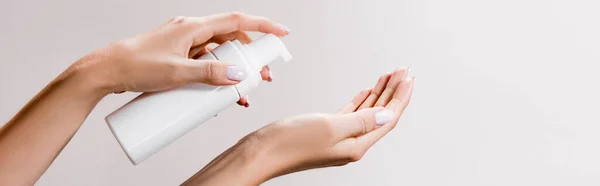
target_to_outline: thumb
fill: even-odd
[[[223,62],[215,60],[199,60],[189,59],[186,63],[184,79],[190,82],[204,83],[205,84],[220,86],[227,85],[233,85],[238,83],[246,79],[248,75],[248,73],[244,68],[236,66]]]
[[[341,139],[352,137],[360,136],[376,129],[378,125],[382,125],[388,123],[394,119],[395,115],[393,111],[386,109],[382,107],[376,107],[363,109],[352,113],[334,116],[332,123],[340,133]]]

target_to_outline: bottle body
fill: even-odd
[[[110,129],[133,164],[138,164],[161,149],[167,146],[183,135],[216,115],[220,112],[236,102],[240,99],[239,94],[234,86],[214,86],[198,83],[193,83],[174,89],[158,92],[144,93],[134,99],[105,118]],[[211,52],[202,56],[200,59],[216,59]]]
[[[170,144],[185,134],[216,115],[223,110],[234,104],[243,96],[247,95],[251,90],[255,89],[262,80],[259,73],[261,68],[272,61],[281,54],[285,60],[290,60],[291,56],[283,44],[275,35],[265,35],[257,40],[251,45],[243,45],[238,41],[226,42],[198,59],[201,60],[220,60],[245,69],[249,75],[244,81],[232,86],[213,86],[197,83],[190,84],[170,90],[142,94],[106,117],[105,119],[111,131],[128,157],[135,166]]]
[[[107,117],[106,120],[111,130],[125,152],[134,165],[139,163],[193,129],[216,115],[221,111],[240,100],[234,86],[222,86],[216,87],[203,84],[191,84],[180,88],[163,92],[145,93],[139,96],[126,105]]]

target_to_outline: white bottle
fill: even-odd
[[[144,93],[109,115],[105,119],[110,129],[133,164],[137,165],[152,155],[173,142],[177,139],[214,116],[231,105],[235,104],[240,98],[246,95],[253,89],[257,87],[262,80],[260,74],[261,68],[281,56],[285,62],[291,60],[291,56],[284,44],[276,35],[266,34],[249,44],[242,44],[237,40],[225,43],[199,58],[203,59],[220,60],[246,69],[248,75],[245,80],[233,86],[213,86],[197,83],[191,84],[178,88],[160,92]]]

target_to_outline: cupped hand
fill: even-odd
[[[263,17],[256,16],[233,12],[201,17],[177,17],[154,29],[131,38],[122,40],[112,43],[106,47],[98,50],[76,62],[71,68],[78,69],[84,69],[85,73],[107,93],[118,93],[126,91],[141,92],[148,92],[159,91],[177,87],[189,83],[202,83],[212,85],[234,85],[245,79],[247,72],[243,69],[229,64],[225,61],[205,60],[197,60],[201,55],[211,50],[206,46],[212,43],[221,44],[227,41],[236,39],[243,43],[252,42],[246,31],[256,31],[264,33],[269,33],[282,37],[289,33],[286,27]],[[268,66],[264,66],[261,72],[263,80],[272,81]],[[238,104],[248,106],[246,98],[242,98]]]
[[[336,114],[309,114],[283,119],[267,126],[254,133],[252,137],[264,141],[266,149],[262,154],[270,160],[268,164],[275,168],[270,176],[276,176],[304,170],[323,167],[344,165],[360,160],[370,147],[395,127],[400,117],[410,100],[414,82],[414,77],[406,78],[408,70],[407,68],[398,68],[393,73],[382,76],[374,88],[362,91],[347,105]]]
[[[184,183],[184,185],[194,185],[212,183],[223,185],[257,185],[272,178],[282,175],[309,169],[343,165],[360,160],[369,148],[395,127],[399,119],[410,100],[414,83],[414,77],[407,78],[408,69],[403,67],[381,77],[374,88],[362,91],[347,105],[339,110],[337,114],[308,114],[282,119],[268,125],[246,136],[236,144],[207,165],[201,171]],[[231,176],[239,178],[234,181],[228,180]]]

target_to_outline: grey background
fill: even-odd
[[[412,103],[396,129],[374,146],[360,162],[341,167],[307,171],[274,179],[265,185],[503,185],[599,185],[600,168],[598,94],[600,34],[598,1],[570,0],[512,0],[494,1],[464,0],[332,1],[311,0],[293,1],[259,0],[254,1],[144,0],[127,1],[119,0],[33,0],[29,1],[3,0],[0,4],[0,84],[2,88],[0,120],[7,121],[32,97],[72,62],[91,51],[112,41],[146,31],[177,15],[198,16],[235,10],[269,17],[290,27],[293,33],[284,39],[295,58],[291,63],[274,65],[275,81],[251,93],[251,109],[232,107],[209,122],[199,127],[140,165],[132,166],[103,121],[103,117],[135,96],[131,93],[106,97],[93,112],[72,140],[36,185],[44,186],[101,185],[178,185],[244,135],[276,119],[306,112],[332,112],[347,103],[359,90],[373,86],[379,76],[399,66],[413,66],[417,81]]]

